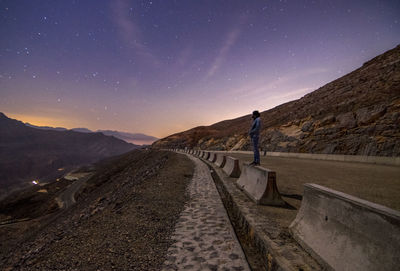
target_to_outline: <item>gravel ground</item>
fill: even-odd
[[[51,220],[47,220],[47,224],[27,239],[20,236],[21,241],[6,254],[0,254],[0,265],[2,270],[160,270],[163,263],[166,259],[167,250],[172,244],[171,236],[175,225],[188,199],[187,186],[192,178],[194,167],[193,163],[185,156],[169,152],[153,151],[135,151],[101,165],[101,169],[87,182],[87,186],[81,191],[76,204],[65,211],[61,211]],[[9,227],[9,233],[13,235],[13,227]]]

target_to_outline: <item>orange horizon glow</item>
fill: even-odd
[[[81,128],[86,128],[93,131],[100,130],[115,130],[120,132],[137,133],[141,133],[145,134],[149,136],[153,136],[161,139],[170,135],[188,130],[195,127],[203,125],[204,124],[200,124],[193,126],[187,125],[186,129],[183,125],[175,125],[174,128],[168,129],[167,131],[158,133],[151,133],[140,131],[130,131],[126,129],[122,129],[106,127],[94,127],[90,125],[83,125],[78,122],[64,120],[42,116],[37,116],[25,114],[2,112],[8,117],[20,121],[24,123],[28,123],[35,126],[43,127],[64,128],[68,129]],[[140,139],[139,141],[131,142],[132,143],[141,145]],[[147,144],[143,140],[142,144]],[[211,125],[210,123],[206,125]],[[175,127],[178,126],[179,128]]]

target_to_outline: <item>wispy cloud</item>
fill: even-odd
[[[281,103],[297,99],[310,92],[316,88],[314,87],[305,87],[307,88],[302,88],[290,90],[287,92],[280,94],[272,96],[270,99],[274,101],[280,101]]]
[[[126,42],[127,46],[134,49],[136,55],[142,58],[148,63],[152,65],[158,66],[160,63],[158,59],[154,56],[149,48],[145,44],[142,37],[142,32],[131,14],[135,11],[128,5],[128,1],[120,0],[115,0],[111,2],[111,8],[113,12],[112,18],[122,39]]]
[[[244,15],[240,17],[239,22],[234,28],[229,31],[224,41],[223,45],[220,49],[212,64],[208,70],[206,77],[206,78],[211,77],[217,72],[225,60],[232,46],[235,44],[239,37],[242,31],[242,26],[248,17]]]
[[[261,96],[270,95],[277,92],[281,92],[290,93],[290,89],[297,89],[293,86],[298,84],[297,81],[303,78],[316,75],[327,72],[329,70],[322,68],[314,68],[310,69],[307,69],[294,73],[282,76],[277,78],[273,80],[268,80],[264,79],[253,82],[248,83],[240,88],[232,89],[229,94],[236,95],[242,98],[252,96]],[[311,87],[306,88],[311,90]],[[304,87],[299,89],[305,89]]]

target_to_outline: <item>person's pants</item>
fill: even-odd
[[[251,139],[253,144],[254,160],[255,163],[260,163],[260,158],[259,147],[258,143],[259,145],[259,137],[257,136],[253,136]]]

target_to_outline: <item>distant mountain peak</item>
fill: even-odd
[[[72,131],[82,133],[101,133],[107,136],[114,136],[114,137],[125,141],[125,142],[137,145],[151,145],[154,141],[158,140],[158,138],[141,133],[134,133],[124,132],[113,130],[101,130],[93,131],[89,129],[85,128],[73,128],[69,130]],[[37,129],[46,130],[64,131],[68,131],[68,129],[61,127],[38,126],[29,123],[25,123],[26,126]],[[3,114],[6,119],[7,117]]]
[[[120,139],[114,137],[106,136],[100,133],[82,133],[71,131],[57,131],[56,128],[48,129],[44,128],[40,129],[31,127],[17,120],[11,119],[2,114],[0,117],[0,140],[1,144],[0,159],[0,196],[23,184],[27,184],[36,179],[47,180],[58,178],[56,175],[61,174],[57,169],[64,168],[70,168],[94,162],[107,157],[118,155],[139,148],[139,146],[128,143]]]
[[[94,131],[89,130],[91,129],[83,128],[72,128],[74,129],[70,129],[73,131],[85,133],[91,133]]]

